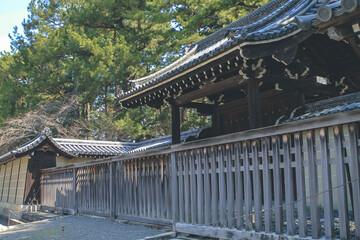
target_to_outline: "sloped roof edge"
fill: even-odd
[[[334,18],[356,10],[360,5],[360,0],[345,0],[351,3],[343,4],[344,1],[336,0],[325,1],[319,0],[306,0],[302,1],[294,0],[274,0],[252,12],[207,37],[194,43],[190,47],[191,54],[185,55],[172,64],[159,71],[140,79],[130,80],[135,83],[132,89],[120,95],[117,99],[121,102],[126,101],[132,97],[157,87],[184,72],[194,68],[198,65],[215,58],[215,57],[232,49],[237,48],[241,51],[242,48],[249,45],[253,46],[280,41],[302,32],[309,32],[310,27],[315,27]],[[313,30],[309,34],[304,37],[302,41],[312,34]],[[329,14],[328,19],[326,14]],[[325,16],[325,18],[318,17]]]

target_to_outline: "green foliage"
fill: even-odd
[[[159,111],[146,106],[136,109],[116,110],[115,96],[129,89],[128,80],[144,76],[176,59],[185,45],[197,41],[230,23],[266,2],[262,0],[247,0],[243,1],[227,0],[127,0],[32,0],[28,6],[29,17],[23,21],[24,33],[19,33],[16,28],[12,34],[12,53],[1,53],[0,60],[0,121],[19,116],[35,109],[41,108],[44,104],[55,101],[66,102],[73,98],[78,105],[79,113],[72,119],[84,122],[80,135],[88,138],[114,140],[140,140],[170,134],[171,124],[169,107],[164,106]],[[186,110],[187,117],[182,124],[183,130],[209,125],[209,119],[197,116],[194,111]]]

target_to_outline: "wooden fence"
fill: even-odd
[[[73,208],[77,212],[82,212],[154,223],[169,223],[171,219],[175,229],[180,232],[223,238],[262,237],[268,234],[318,238],[322,237],[347,239],[360,237],[360,210],[359,127],[360,113],[352,112],[345,114],[336,115],[241,133],[237,133],[196,142],[176,145],[166,148],[121,156],[96,162],[44,171],[42,182],[42,204],[49,207]],[[68,192],[61,190],[61,181],[68,179],[70,175],[75,177],[72,182],[76,188],[76,194],[69,188]],[[64,201],[63,192],[73,200]]]
[[[171,224],[171,199],[169,169],[169,155],[158,155],[137,159],[132,159],[123,161],[86,163],[81,166],[66,169],[60,168],[50,172],[43,172],[42,179],[41,201],[44,208],[65,212],[76,212],[117,218],[161,224]],[[76,189],[76,194],[71,190]]]
[[[42,174],[41,179],[41,203],[43,208],[62,211],[68,213],[74,213],[75,205],[74,197],[75,193],[73,190],[75,185],[74,182],[74,169],[66,169],[60,171],[54,172],[51,174]]]

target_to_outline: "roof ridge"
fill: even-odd
[[[130,145],[136,145],[137,143],[130,142],[126,142],[110,141],[91,140],[79,139],[75,139],[57,138],[53,138],[55,141],[63,143],[67,142],[76,143],[87,143],[102,144],[106,144],[123,145],[127,144]]]

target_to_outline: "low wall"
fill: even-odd
[[[30,206],[26,205],[18,204],[13,204],[4,202],[0,202],[0,215],[5,215],[7,216],[10,212],[11,217],[13,218],[13,217],[17,218],[21,218],[21,217],[22,212],[24,212],[28,211]]]

